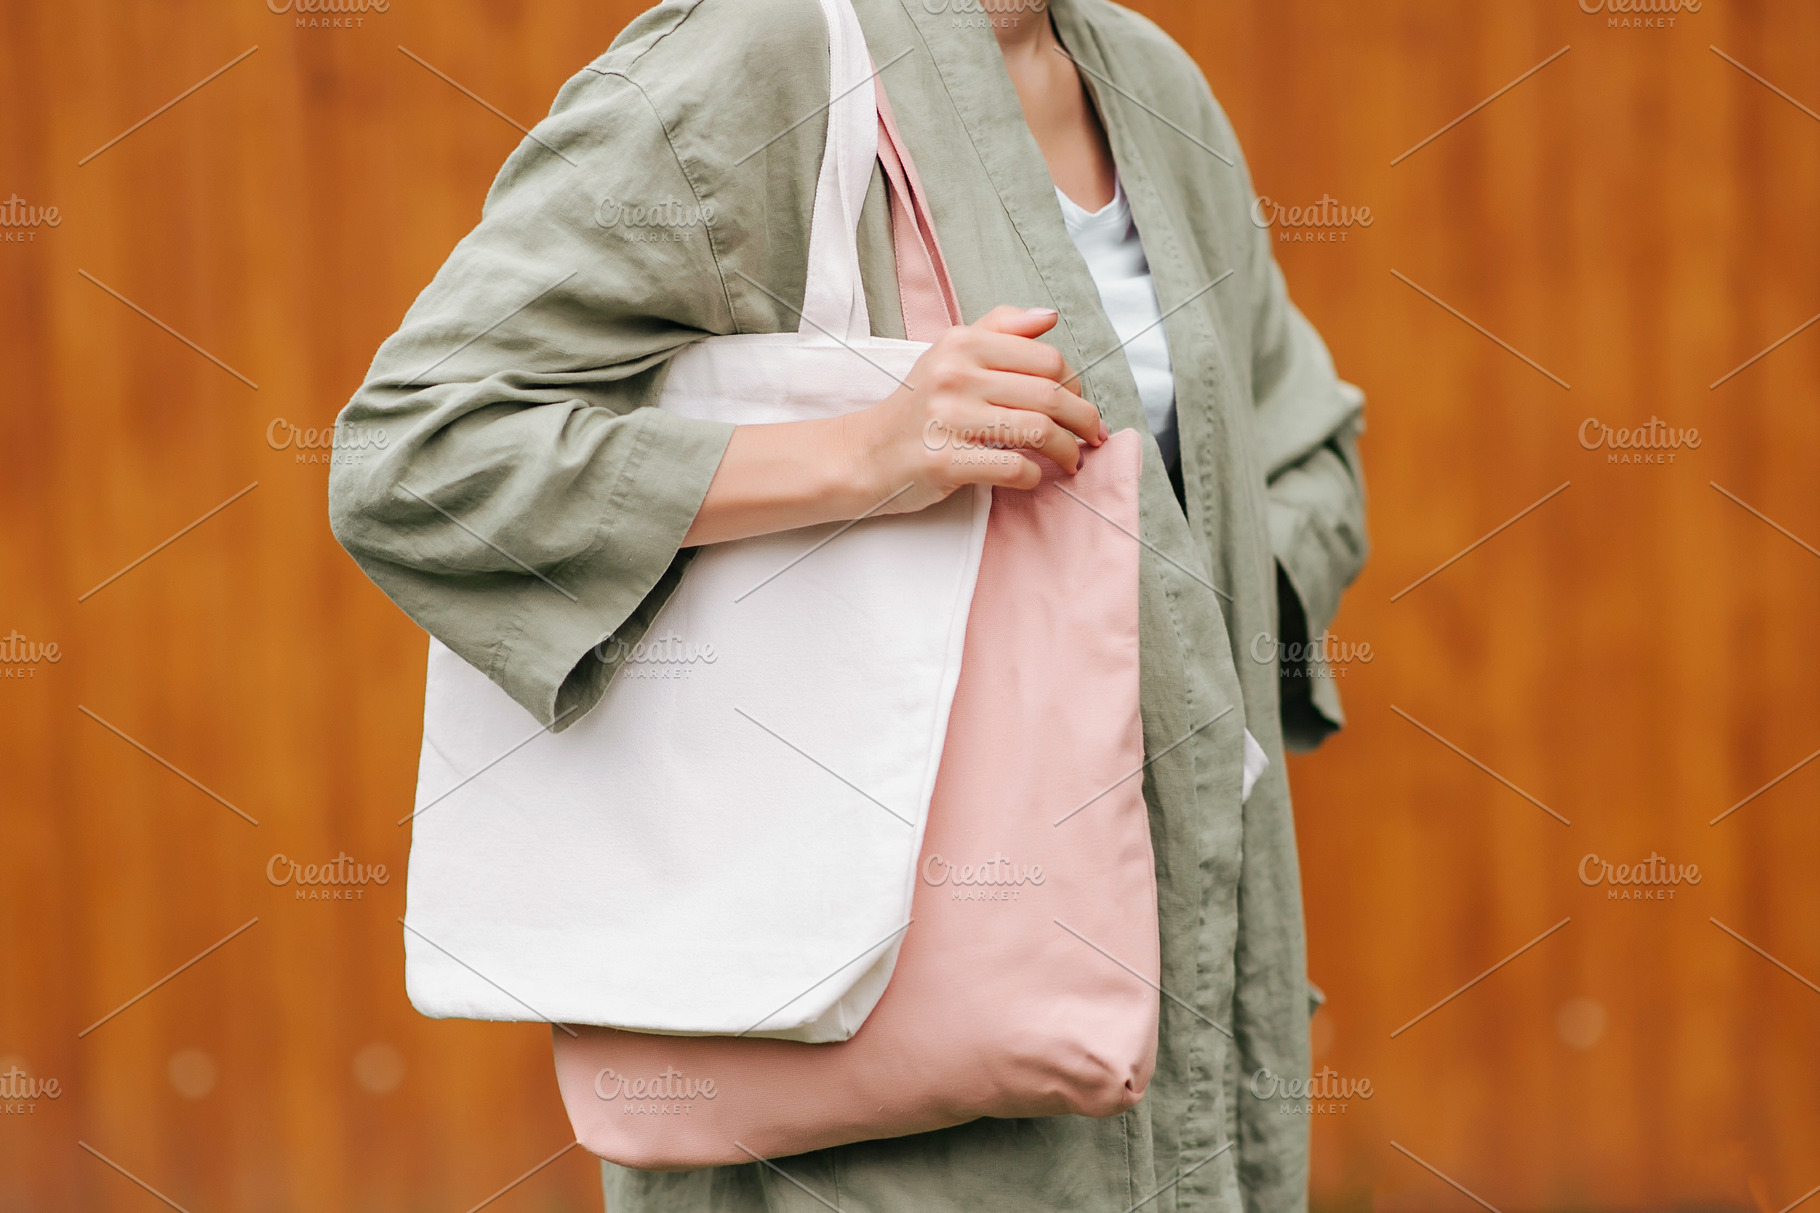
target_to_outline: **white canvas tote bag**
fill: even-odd
[[[701,551],[595,708],[553,734],[478,671],[432,640],[407,892],[405,977],[412,1004],[426,1016],[549,1021],[681,1034],[744,1034],[812,1041],[849,1039],[884,991],[910,911],[916,866],[955,687],[991,496],[979,486],[914,515],[883,516],[710,546]],[[878,143],[871,62],[849,0],[820,0],[831,34],[831,86],[827,146],[815,194],[805,303],[798,333],[710,337],[675,356],[659,405],[680,414],[746,424],[842,415],[884,399],[927,345],[871,337],[855,234]]]

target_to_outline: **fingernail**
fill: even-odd
[[[1110,433],[1109,429],[1103,419],[1099,423],[1099,430],[1098,434],[1099,442],[1103,443],[1108,440]]]
[[[1055,309],[1047,308],[1027,308],[1025,314],[1032,318],[1052,318],[1059,314]]]

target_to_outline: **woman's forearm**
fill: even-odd
[[[881,512],[915,512],[942,500],[964,485],[979,483],[1030,490],[1041,480],[1041,468],[1021,451],[1045,457],[1071,474],[1079,469],[1081,444],[1098,446],[1108,435],[1096,409],[1068,387],[1075,379],[1062,354],[1035,339],[1056,324],[1054,309],[995,308],[973,324],[948,329],[917,359],[906,382],[879,404],[834,418],[736,427],[683,546],[722,542]]]
[[[683,541],[685,547],[722,542],[860,516],[876,505],[862,482],[843,432],[851,418],[840,418],[737,426],[691,527]]]

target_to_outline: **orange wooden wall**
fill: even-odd
[[[1474,1208],[1438,1171],[1500,1209],[1730,1207],[1776,1213],[1820,1182],[1820,761],[1708,823],[1820,747],[1814,652],[1820,584],[1820,326],[1804,331],[1714,389],[1710,385],[1820,310],[1820,12],[1798,0],[1712,0],[1637,29],[1577,1],[1152,0],[1140,6],[1195,53],[1245,140],[1259,191],[1291,207],[1330,197],[1374,216],[1340,242],[1278,243],[1293,292],[1371,402],[1366,452],[1376,552],[1335,631],[1373,656],[1340,665],[1351,728],[1294,769],[1315,979],[1332,999],[1315,1023],[1319,1062],[1373,1093],[1313,1111],[1315,1204],[1331,1210]],[[399,925],[425,640],[336,549],[324,523],[325,469],[269,438],[328,424],[405,308],[466,228],[518,132],[399,48],[527,124],[635,11],[626,2],[398,0],[341,28],[304,28],[259,0],[17,0],[0,13],[0,200],[58,209],[57,225],[0,228],[0,877],[0,1069],[58,1081],[58,1098],[6,1099],[0,1122],[0,1211],[159,1208],[119,1167],[193,1211],[467,1210],[570,1141],[551,1078],[547,1030],[421,1020],[403,998]],[[275,854],[317,864],[344,854],[391,872],[356,902],[301,902],[266,878]],[[1654,853],[1701,872],[1671,900],[1616,901],[1578,878],[1584,855],[1629,863]],[[1615,464],[1578,440],[1589,417],[1619,430],[1656,418],[1701,435],[1671,463]],[[500,1198],[497,1210],[598,1209],[595,1169],[577,1149]],[[1393,158],[1565,46],[1571,50],[1393,167]],[[1392,595],[1564,482],[1560,493],[1405,596]],[[257,487],[92,597],[96,583],[256,481]],[[113,137],[256,45],[220,77],[79,167]],[[1565,925],[1399,1035],[1399,1027],[1563,920]],[[78,1033],[222,939],[221,947],[93,1031]],[[7,662],[14,631],[60,659]],[[179,779],[109,725],[207,787]]]

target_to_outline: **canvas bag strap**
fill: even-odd
[[[829,32],[830,86],[826,141],[813,205],[804,300],[799,335],[815,344],[856,340],[870,335],[870,322],[859,266],[857,228],[874,161],[882,164],[890,203],[894,249],[907,338],[926,342],[960,320],[958,301],[937,241],[929,207],[912,160],[897,129],[884,88],[874,68],[851,0],[818,0]]]
[[[878,122],[871,89],[865,86],[875,76],[863,34],[850,0],[819,0],[829,34],[830,100],[827,110],[827,135],[813,203],[803,307],[798,332],[807,343],[836,344],[870,336],[870,324],[860,274],[857,247],[857,226],[876,156]]]

